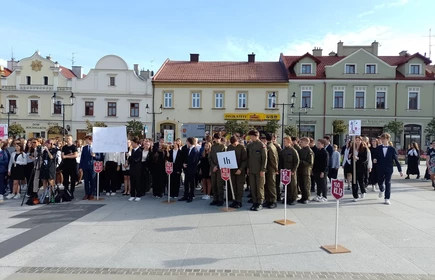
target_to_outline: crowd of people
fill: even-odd
[[[264,208],[276,208],[279,201],[284,202],[284,191],[280,181],[280,169],[291,169],[291,181],[288,186],[286,200],[288,205],[306,204],[310,201],[321,203],[328,201],[328,187],[331,179],[336,179],[341,166],[348,189],[352,189],[353,202],[364,199],[369,185],[375,192],[379,187],[379,198],[383,198],[385,204],[390,205],[391,181],[394,163],[402,176],[401,168],[396,151],[390,141],[390,135],[386,133],[377,138],[372,139],[356,136],[354,144],[351,140],[340,150],[338,146],[331,144],[329,136],[316,140],[309,138],[283,137],[283,148],[278,143],[274,134],[260,135],[258,131],[252,129],[245,139],[236,135],[223,139],[220,134],[208,135],[200,142],[195,138],[190,138],[183,144],[180,138],[171,143],[165,143],[163,138],[154,143],[152,139],[140,139],[136,137],[129,139],[125,152],[97,153],[92,152],[92,135],[87,135],[84,141],[78,140],[74,142],[72,136],[67,136],[64,141],[57,139],[10,139],[4,142],[0,154],[0,176],[5,179],[0,181],[0,199],[9,192],[6,199],[20,199],[22,190],[27,190],[28,204],[46,203],[52,197],[60,196],[59,201],[67,201],[75,199],[75,186],[83,183],[85,191],[84,200],[93,200],[96,195],[96,175],[94,169],[94,161],[103,161],[104,170],[100,175],[100,193],[110,196],[122,195],[129,196],[128,200],[137,202],[152,189],[152,195],[158,199],[167,194],[173,199],[190,203],[195,199],[195,190],[202,190],[202,200],[210,200],[211,206],[223,206],[224,200],[225,184],[221,177],[217,153],[227,151],[235,151],[238,168],[230,170],[232,191],[227,191],[232,208],[241,208],[245,191],[249,191],[248,202],[252,211],[258,211]],[[419,174],[414,157],[421,158],[417,144],[413,142],[408,152],[408,175]],[[427,171],[435,190],[435,149],[431,147],[427,153]],[[166,162],[173,162],[173,170],[169,181],[165,169]]]

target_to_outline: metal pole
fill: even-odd
[[[225,183],[226,193],[226,208],[228,209],[229,208],[228,197],[228,182],[226,179]]]
[[[285,225],[287,218],[286,220],[287,214],[287,210],[286,212],[287,204],[287,185],[284,185],[283,183],[283,187],[285,190],[284,195],[285,193],[284,202],[284,212],[285,210],[284,217],[284,223]]]
[[[282,112],[282,124],[281,135],[282,145],[280,146],[284,147],[283,139],[284,137],[284,123],[285,111],[284,113],[285,108],[285,104],[282,104],[283,109]]]
[[[353,184],[356,184],[356,161],[355,157],[356,149],[355,136],[353,136],[353,151],[352,155],[353,159],[352,158],[353,164],[353,179],[352,177]]]
[[[99,201],[99,173],[97,173],[97,194],[96,192],[97,201]]]
[[[170,192],[171,178],[170,179],[171,175],[169,173],[168,176],[168,189],[167,187],[168,195],[167,193],[168,198],[166,199],[168,199],[168,203],[170,203]]]
[[[299,109],[299,116],[298,131],[298,138],[300,138],[301,132],[301,128],[300,130],[301,126],[301,113]]]
[[[8,119],[8,135],[9,133],[10,119],[10,112],[7,113]]]
[[[65,104],[62,104],[62,110],[63,122],[62,131],[63,139],[65,142]]]
[[[338,230],[339,214],[339,201],[337,198],[336,211],[336,226],[335,243],[335,248],[337,251],[338,245]]]

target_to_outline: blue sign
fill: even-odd
[[[145,125],[143,129],[145,134],[148,133],[148,127],[146,126]]]

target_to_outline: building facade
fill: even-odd
[[[134,120],[142,122],[144,126],[146,126],[151,129],[151,117],[146,111],[146,105],[152,106],[152,92],[151,71],[139,71],[139,66],[135,63],[134,70],[130,69],[127,64],[121,57],[114,55],[107,55],[100,59],[96,64],[95,68],[90,70],[85,77],[80,79],[74,78],[72,82],[73,91],[76,97],[76,103],[73,107],[73,120],[74,130],[72,134],[79,139],[83,138],[88,133],[86,123],[86,119],[93,123],[97,121],[106,123],[109,126],[121,126],[126,125],[128,121]],[[73,69],[80,74],[81,68]]]
[[[24,137],[48,137],[51,129],[54,135],[62,131],[62,127],[67,134],[72,130],[71,117],[71,110],[67,107],[60,105],[64,102],[69,103],[69,99],[72,91],[72,78],[76,77],[74,73],[69,69],[52,60],[50,56],[43,58],[37,50],[32,56],[16,61],[12,60],[8,61],[7,74],[4,68],[1,80],[1,93],[0,100],[5,109],[1,117],[1,122],[6,124],[10,117],[10,124],[19,123],[25,130]],[[52,98],[55,91],[58,99],[57,103],[53,105]],[[63,125],[63,114],[65,114],[65,125]],[[15,112],[8,115],[7,112]]]
[[[268,120],[282,121],[277,104],[287,101],[288,89],[288,79],[285,70],[279,62],[255,62],[255,54],[248,55],[248,60],[244,62],[200,62],[198,54],[191,54],[191,61],[175,61],[167,60],[153,78],[153,82],[155,94],[154,103],[154,109],[156,113],[162,107],[162,114],[155,114],[155,130],[157,135],[163,135],[164,130],[174,130],[174,138],[199,137],[204,137],[204,135],[225,130],[225,121],[232,120],[246,121],[261,131]]]
[[[426,145],[428,137],[424,132],[425,127],[435,115],[435,81],[434,74],[425,69],[432,62],[426,57],[418,53],[411,55],[404,51],[397,56],[378,56],[378,43],[374,42],[368,46],[345,46],[339,41],[337,48],[337,53],[332,52],[327,56],[323,56],[321,49],[315,48],[312,54],[308,53],[301,56],[285,56],[281,54],[280,60],[287,70],[289,79],[289,93],[296,93],[295,112],[303,111],[300,122],[298,118],[293,118],[293,124],[300,125],[302,134],[315,138],[320,138],[327,134],[333,134],[333,120],[343,120],[347,124],[349,120],[362,120],[362,135],[373,137],[379,136],[383,131],[383,127],[391,121],[396,120],[404,123],[404,132],[398,139],[396,144],[398,148],[406,147],[410,142],[415,141],[420,145]],[[343,143],[343,139],[335,138],[336,142]]]

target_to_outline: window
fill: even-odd
[[[355,101],[354,108],[359,109],[364,109],[365,107],[365,98],[366,88],[364,87],[355,87]]]
[[[267,108],[269,109],[273,109],[277,106],[275,106],[277,98],[277,93],[275,92],[271,92],[267,93]]]
[[[52,105],[54,106],[53,109],[53,114],[61,114],[62,112],[62,108],[61,101],[56,101],[56,103]]]
[[[419,108],[419,98],[420,88],[413,87],[409,87],[411,88],[408,88],[408,109],[411,110],[418,110]]]
[[[312,87],[310,86],[302,86],[301,89],[301,108],[311,108],[312,106]]]
[[[223,108],[223,93],[215,93],[215,108]]]
[[[342,90],[334,90],[334,108],[344,108],[344,91]]]
[[[116,102],[108,102],[108,116],[116,116],[116,112],[117,108]]]
[[[164,108],[171,108],[173,107],[172,103],[173,105],[173,93],[171,92],[165,92],[164,95]]]
[[[380,88],[378,89],[376,89],[376,108],[379,109],[386,109],[386,91],[384,89]]]
[[[247,93],[238,93],[237,96],[238,100],[237,98],[237,108],[246,108],[247,100]]]
[[[15,108],[17,108],[17,100],[9,100],[9,112],[14,112]]]
[[[200,93],[191,93],[191,108],[200,108],[201,103],[200,100]]]
[[[31,77],[30,76],[26,76],[26,83],[27,85],[31,85]]]
[[[30,113],[33,114],[38,114],[38,100],[30,100]]]
[[[376,74],[376,65],[374,64],[366,64],[366,74]]]
[[[48,85],[48,78],[49,77],[45,76],[43,78],[43,83],[44,85]]]
[[[419,75],[420,73],[420,65],[411,64],[410,67],[410,74],[413,75]]]
[[[94,114],[94,102],[90,101],[86,101],[88,102],[85,102],[85,116],[93,116]]]
[[[356,65],[354,64],[346,64],[345,67],[345,73],[348,74],[356,74]]]
[[[312,65],[310,64],[302,64],[301,67],[301,74],[311,74],[312,72]]]
[[[139,117],[139,103],[130,103],[130,117]]]
[[[110,86],[115,86],[115,77],[110,77]]]

